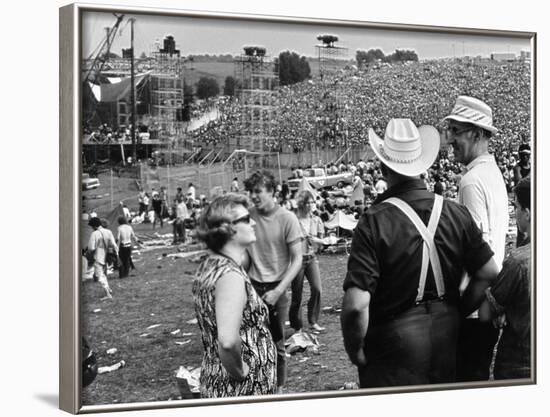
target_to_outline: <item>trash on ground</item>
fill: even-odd
[[[345,382],[343,386],[338,389],[341,390],[354,390],[359,388],[357,383],[355,382]]]
[[[185,345],[191,342],[190,338],[189,340],[186,340],[182,342],[175,342],[176,344],[182,346],[180,345]]]
[[[101,374],[115,371],[125,366],[125,362],[126,361],[122,360],[121,361],[110,366],[99,367],[98,370],[98,374]]]
[[[152,325],[146,328],[148,329],[152,329],[160,326],[163,324],[156,324]]]
[[[182,330],[179,329],[175,330],[169,333],[173,334],[171,335],[175,335],[179,333],[180,333],[180,331]]]
[[[181,337],[186,337],[194,335],[196,333],[183,333],[182,332]]]
[[[286,351],[287,353],[292,354],[297,352],[301,352],[311,347],[318,347],[319,343],[317,337],[310,333],[304,332],[301,330],[292,335],[285,341]]]
[[[200,367],[194,368],[187,368],[183,366],[180,366],[176,373],[176,378],[180,392],[183,399],[194,398],[200,391],[200,375],[201,369]]]
[[[117,348],[111,348],[107,350],[106,353],[110,355],[114,354],[118,351]]]
[[[102,311],[99,307],[98,309],[94,309],[93,312],[94,313],[98,313]]]
[[[140,337],[145,337],[149,336],[149,333],[144,333],[139,336]]]
[[[195,318],[190,320],[189,320],[185,323],[190,324],[197,324],[198,322],[199,321]]]
[[[331,306],[322,308],[322,313],[333,314],[339,313],[341,312],[341,308],[336,306]]]

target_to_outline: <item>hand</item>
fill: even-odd
[[[281,295],[281,294],[275,287],[275,289],[268,291],[264,294],[262,298],[267,305],[270,306],[274,306],[278,300]]]
[[[493,324],[495,328],[500,329],[506,326],[507,324],[506,314],[504,313],[501,314],[493,319]]]

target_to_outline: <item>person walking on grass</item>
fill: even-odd
[[[163,201],[160,196],[158,192],[154,191],[152,197],[152,207],[154,212],[153,229],[154,229],[157,222],[157,220],[160,224],[160,228],[162,229],[164,223],[163,222]]]
[[[310,297],[308,303],[308,307],[307,314],[310,330],[317,333],[324,331],[326,329],[318,324],[321,307],[321,301],[322,287],[319,266],[319,261],[316,254],[317,249],[323,244],[322,238],[324,237],[324,225],[320,218],[314,214],[316,207],[316,202],[312,192],[305,190],[298,193],[297,198],[297,215],[304,239],[302,247],[303,257],[302,267],[297,275],[292,282],[291,287],[292,292],[291,303],[289,311],[289,319],[291,327],[298,331],[303,328],[302,311],[302,298],[304,277],[306,277],[310,287]]]
[[[93,230],[86,249],[93,255],[94,265],[94,275],[98,280],[105,292],[105,299],[112,299],[112,293],[107,278],[107,254],[110,249],[114,250],[118,258],[118,248],[112,232],[108,229],[103,227],[100,218],[94,217],[89,220],[88,224]]]
[[[270,330],[277,347],[277,393],[283,393],[287,378],[287,368],[284,333],[285,322],[288,312],[288,298],[286,292],[292,281],[298,274],[302,266],[302,234],[298,220],[295,214],[279,206],[275,201],[276,180],[271,172],[263,170],[255,173],[245,180],[245,188],[249,193],[254,206],[250,210],[250,215],[256,224],[256,241],[247,247],[246,256],[243,264],[248,271],[252,285],[268,306],[270,313]]]
[[[118,244],[118,250],[120,262],[119,271],[119,278],[126,278],[129,274],[130,268],[133,268],[133,264],[131,255],[132,251],[132,242],[141,243],[139,239],[136,236],[133,229],[125,216],[119,216],[117,220],[119,225],[117,229],[117,236],[116,241]]]

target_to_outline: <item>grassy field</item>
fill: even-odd
[[[82,332],[97,353],[99,366],[109,366],[124,359],[126,366],[116,371],[98,375],[95,381],[83,390],[83,405],[112,404],[180,399],[180,394],[175,376],[180,365],[190,368],[201,366],[202,346],[199,327],[191,322],[195,317],[191,292],[192,275],[198,264],[185,260],[162,256],[176,251],[170,247],[146,252],[135,258],[137,271],[129,278],[119,279],[114,275],[109,276],[114,299],[102,301],[103,292],[99,284],[90,280],[82,283]],[[347,359],[343,346],[338,314],[334,309],[328,308],[323,311],[320,323],[327,328],[327,332],[318,336],[321,345],[318,354],[297,353],[289,358],[289,376],[287,393],[297,393],[337,390],[345,384],[356,380],[356,371]],[[321,255],[320,264],[323,275],[323,307],[339,307],[343,293],[341,287],[347,257],[343,254]],[[138,233],[151,232],[151,225],[138,225]],[[309,291],[307,284],[304,288],[304,303],[308,301]],[[107,355],[107,349],[117,348],[116,354]],[[166,233],[170,231],[168,226],[158,233]]]
[[[234,71],[234,64],[231,62],[197,62],[185,70],[185,81],[187,85],[195,86],[199,79],[204,76],[204,77],[215,78],[223,93],[223,87],[225,83],[225,78],[228,76],[235,76]]]
[[[235,76],[235,64],[232,62],[196,62],[186,68],[185,75],[185,80],[188,85],[195,86],[199,79],[204,76],[216,79],[223,93],[223,88],[226,76]],[[308,60],[311,72],[311,77],[315,78],[319,76],[319,63],[317,59],[311,58]],[[346,65],[350,65],[350,62],[343,61],[339,64],[343,67]]]

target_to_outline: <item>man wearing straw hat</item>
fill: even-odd
[[[498,270],[491,250],[468,210],[463,206],[427,191],[426,186],[419,176],[433,164],[438,154],[440,142],[438,131],[430,126],[416,127],[410,119],[392,119],[388,124],[383,141],[371,128],[369,134],[370,145],[382,163],[382,171],[388,182],[389,189],[378,197],[361,218],[355,230],[344,285],[345,292],[341,320],[345,347],[350,359],[358,368],[360,387],[366,388],[455,382],[456,348],[460,313],[466,314],[477,308],[483,299],[484,291],[496,277]],[[473,277],[461,300],[459,289],[463,268],[471,273]]]
[[[488,152],[489,138],[498,131],[493,125],[492,109],[481,100],[467,96],[459,96],[449,116],[445,117],[447,143],[452,146],[455,159],[465,165],[465,172],[460,180],[458,201],[466,206],[483,234],[484,239],[494,252],[494,258],[499,269],[501,268],[505,253],[506,235],[509,220],[508,197],[504,180],[493,155]],[[457,357],[457,381],[480,381],[489,379],[489,370],[495,344],[498,337],[498,330],[493,327],[491,323],[480,323],[477,312],[461,322]],[[466,286],[469,276],[465,276],[461,289]]]

